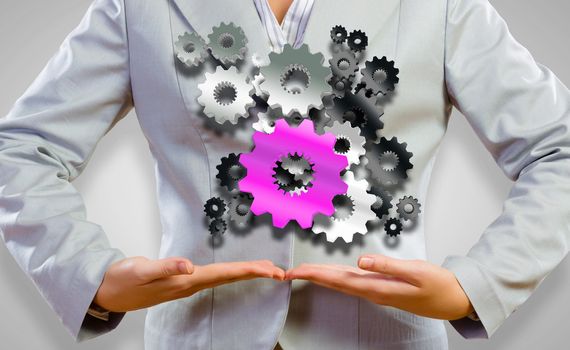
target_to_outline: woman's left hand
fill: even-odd
[[[451,271],[423,260],[402,260],[380,255],[362,255],[358,262],[358,267],[324,264],[302,264],[286,271],[285,280],[301,279],[348,294],[364,298],[374,303],[391,306],[423,316],[440,319],[451,320],[462,318],[473,312],[473,307],[459,283]]]

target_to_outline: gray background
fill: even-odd
[[[83,195],[88,211],[88,219],[103,226],[113,245],[121,249],[128,255],[145,255],[155,259],[160,241],[160,230],[154,188],[153,168],[147,144],[141,132],[134,114],[130,114],[102,139],[86,170],[74,183]],[[430,260],[440,264],[447,254],[464,254],[490,222],[499,214],[511,184],[502,174],[461,115],[454,113],[435,166],[425,212],[426,230]],[[85,0],[34,1],[29,0],[0,0],[0,116],[6,115],[13,103],[25,90],[59,46],[64,37],[77,25],[90,2]],[[144,311],[130,312],[114,332],[82,344],[75,344],[33,285],[18,267],[4,246],[0,244],[0,347],[4,349],[143,349]],[[484,349],[557,349],[568,348],[566,341],[570,305],[567,301],[570,289],[570,264],[565,260],[546,280],[527,303],[505,323],[490,341],[465,341],[448,325],[451,350]],[[537,60],[551,68],[563,82],[570,86],[570,48],[568,44],[570,3],[566,0],[501,0],[492,2],[506,19],[514,36],[528,48]]]

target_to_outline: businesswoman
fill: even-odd
[[[549,69],[535,62],[530,54],[511,36],[504,21],[486,0],[413,0],[309,1],[94,0],[85,16],[5,118],[0,121],[0,231],[8,249],[37,286],[71,335],[80,342],[116,328],[127,311],[149,307],[145,327],[146,349],[447,349],[443,320],[448,320],[465,338],[489,337],[567,254],[570,223],[568,212],[570,161],[570,93]],[[248,152],[252,145],[236,136],[210,129],[196,101],[204,74],[188,74],[177,61],[175,47],[180,34],[193,31],[205,38],[220,22],[233,22],[242,28],[248,40],[248,52],[262,61],[288,44],[296,48],[304,44],[329,58],[330,30],[335,24],[367,33],[367,54],[392,58],[400,69],[397,91],[382,117],[384,134],[405,139],[415,161],[405,188],[423,203],[435,154],[445,131],[452,106],[461,110],[505,174],[515,182],[500,216],[490,224],[467,256],[449,256],[441,267],[426,262],[422,219],[394,246],[387,245],[383,232],[368,232],[358,244],[341,250],[306,239],[290,225],[276,234],[267,224],[254,227],[248,235],[224,234],[224,245],[212,245],[204,219],[203,202],[217,194],[216,164],[226,154]],[[82,173],[99,140],[134,107],[155,163],[163,238],[159,260],[127,256],[110,246],[100,225],[86,220],[83,201],[71,182]]]

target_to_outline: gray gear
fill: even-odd
[[[376,219],[376,215],[371,208],[376,201],[376,196],[367,192],[369,185],[365,179],[360,180],[356,180],[352,171],[348,171],[342,176],[343,180],[348,186],[347,192],[345,196],[350,200],[351,208],[340,216],[334,216],[329,217],[322,215],[315,216],[312,230],[316,233],[325,233],[327,241],[333,242],[340,237],[347,243],[352,242],[354,234],[358,233],[363,234],[367,233],[366,223]]]
[[[337,140],[335,144],[335,153],[344,155],[348,158],[349,165],[354,164],[360,164],[360,157],[365,155],[366,151],[364,147],[366,140],[360,133],[360,129],[352,127],[349,122],[342,123],[335,121],[331,127],[325,127],[323,131],[332,133],[336,136]]]
[[[337,51],[333,53],[332,57],[329,61],[330,67],[333,74],[339,78],[352,79],[355,75],[359,68],[357,59],[355,54],[350,50],[342,48]]]
[[[420,208],[420,204],[417,199],[416,199],[411,196],[405,196],[401,198],[397,204],[397,212],[402,219],[407,220],[412,220],[416,219],[421,211]]]
[[[203,62],[207,56],[207,52],[205,47],[205,43],[204,39],[199,36],[195,31],[190,33],[186,32],[182,35],[178,35],[178,39],[175,43],[175,49],[177,58],[183,63],[189,67],[197,66]]]
[[[338,97],[344,97],[345,94],[352,91],[352,83],[353,82],[348,79],[344,78],[339,78],[338,76],[334,75],[331,74],[331,76],[328,80],[328,82],[332,89],[333,94]]]
[[[399,80],[398,75],[399,69],[394,66],[394,61],[388,61],[385,56],[380,59],[376,56],[370,61],[365,61],[365,68],[360,72],[362,73],[361,82],[364,88],[372,94],[376,95],[380,93],[384,95],[395,89],[395,84],[397,84]]]
[[[231,220],[235,222],[238,226],[242,227],[246,225],[250,222],[252,216],[252,212],[250,211],[251,205],[253,201],[253,197],[249,194],[245,193],[239,193],[238,195],[234,196],[230,202],[229,209],[229,215]]]
[[[247,110],[254,106],[254,101],[251,97],[254,91],[251,86],[246,81],[246,76],[238,72],[236,67],[231,67],[226,71],[223,67],[218,66],[215,72],[205,74],[206,80],[198,86],[202,93],[196,100],[204,107],[204,113],[209,117],[214,118],[220,125],[227,121],[235,125],[240,117],[248,117]]]
[[[227,24],[223,22],[218,26],[213,27],[212,31],[208,36],[209,42],[207,46],[212,56],[226,66],[231,65],[235,65],[238,60],[243,60],[247,51],[247,45],[248,41],[241,27],[238,26],[231,22]]]
[[[324,57],[321,53],[311,54],[307,43],[298,48],[293,48],[290,44],[286,44],[281,53],[273,52],[269,54],[270,64],[260,67],[261,82],[258,87],[268,96],[268,102],[273,109],[281,105],[284,115],[289,116],[296,112],[306,116],[311,108],[323,108],[322,96],[327,93],[331,94],[331,89],[327,82],[327,78],[330,73],[328,68],[323,65]]]
[[[397,184],[408,177],[407,172],[414,167],[410,160],[414,153],[408,151],[406,142],[399,143],[397,137],[394,136],[389,140],[382,136],[380,142],[369,144],[370,148],[367,154],[368,163],[366,165],[370,171],[372,177],[377,181],[384,186],[393,186]]]

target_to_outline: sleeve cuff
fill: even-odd
[[[471,302],[479,320],[472,317],[466,317],[456,320],[449,321],[456,331],[465,338],[489,338],[495,332],[508,316],[504,311],[501,303],[498,297],[494,291],[491,283],[485,273],[477,262],[471,258],[466,256],[451,256],[446,258],[442,266],[454,273],[458,281]]]

